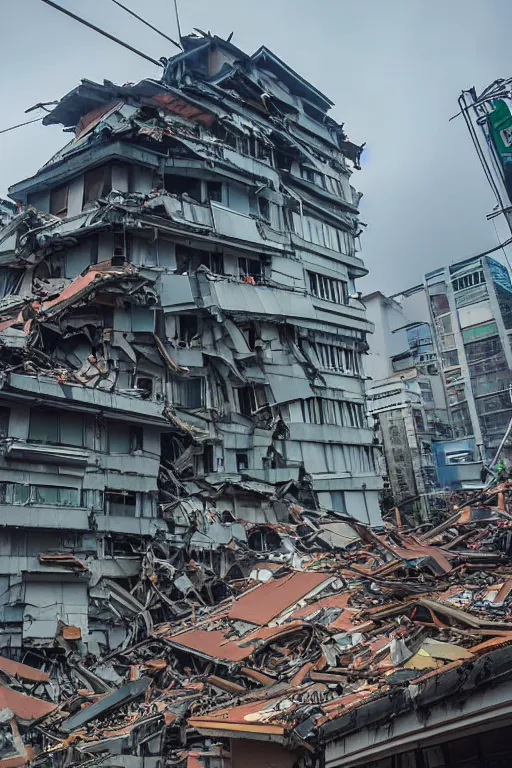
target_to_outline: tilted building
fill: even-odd
[[[512,415],[512,405],[509,389],[511,384],[512,352],[510,341],[512,326],[512,285],[507,268],[488,255],[454,263],[442,269],[428,273],[425,277],[425,289],[429,298],[435,340],[441,361],[455,438],[471,439],[477,457],[490,462],[499,445]],[[506,452],[510,457],[510,445],[506,445]]]
[[[333,103],[263,46],[252,57],[218,37],[184,37],[184,52],[167,61],[162,79],[121,86],[82,81],[43,120],[73,133],[72,140],[34,175],[9,189],[23,209],[0,233],[0,319],[1,401],[0,518],[1,648],[11,657],[24,648],[82,641],[94,653],[106,652],[125,640],[130,616],[142,614],[134,585],[141,572],[149,578],[148,562],[167,576],[188,558],[205,563],[221,576],[237,574],[236,559],[228,545],[234,538],[263,551],[276,523],[288,521],[293,503],[313,510],[335,510],[371,524],[379,523],[378,491],[381,484],[365,412],[362,359],[371,327],[353,284],[367,271],[357,252],[359,196],[349,181],[361,151],[327,113]],[[168,611],[179,613],[179,596],[198,586],[188,577],[172,585],[172,601],[158,592]]]
[[[383,452],[384,465],[383,471],[389,482],[391,497],[389,503],[398,504],[403,511],[419,513],[425,519],[429,519],[432,496],[439,487],[434,458],[434,441],[445,439],[451,436],[443,384],[431,333],[426,296],[421,288],[421,293],[412,290],[390,298],[377,291],[363,298],[368,316],[375,325],[375,333],[371,337],[369,353],[365,367],[368,377],[366,383],[368,413],[375,419]]]

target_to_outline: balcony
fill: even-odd
[[[89,455],[88,451],[73,447],[34,443],[30,443],[23,441],[6,441],[5,458],[20,461],[51,463],[62,465],[85,467],[88,461]]]
[[[127,419],[139,422],[154,423],[158,425],[167,424],[167,420],[162,416],[163,404],[153,401],[89,388],[80,384],[60,383],[54,378],[11,373],[8,377],[2,391],[7,397],[22,397],[28,401],[47,398],[57,401],[70,401],[79,406],[88,406],[87,410],[91,410],[95,412],[102,410],[116,411],[125,414]]]

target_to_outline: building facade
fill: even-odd
[[[376,292],[363,297],[369,319],[375,324],[375,332],[370,341],[370,347],[365,369],[368,373],[367,388],[368,414],[376,419],[384,460],[382,470],[389,482],[393,502],[406,511],[417,511],[425,520],[430,515],[430,499],[439,487],[434,458],[433,442],[451,437],[444,390],[428,320],[428,308],[423,290],[418,290],[391,297]]]
[[[167,61],[162,79],[121,86],[82,81],[43,120],[73,132],[73,139],[33,176],[12,186],[9,194],[23,209],[0,233],[0,356],[1,360],[0,559],[0,645],[8,655],[75,639],[94,653],[109,651],[130,634],[129,616],[145,614],[133,587],[142,572],[149,579],[148,561],[168,578],[167,558],[203,560],[224,576],[236,565],[228,545],[234,538],[247,541],[252,524],[287,522],[292,505],[347,513],[369,524],[380,523],[378,496],[381,483],[365,408],[362,358],[372,326],[355,289],[355,281],[368,272],[357,252],[359,195],[350,184],[361,151],[327,113],[333,103],[264,47],[251,56],[218,37],[183,37],[184,52]],[[173,586],[174,607],[191,586]]]
[[[425,278],[425,288],[430,304],[435,341],[442,369],[454,438],[473,440],[476,450],[476,457],[490,462],[500,443],[512,414],[512,403],[509,389],[511,381],[512,353],[509,334],[512,330],[512,286],[508,269],[494,259],[484,256],[459,262],[427,274]],[[510,444],[505,449],[510,456]]]

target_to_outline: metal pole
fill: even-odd
[[[182,36],[180,22],[179,15],[178,4],[177,0],[174,0],[175,11],[177,27],[180,43],[181,43]]]

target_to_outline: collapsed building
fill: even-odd
[[[436,528],[410,528],[399,512],[385,527],[371,528],[351,519],[322,518],[293,508],[294,524],[283,524],[260,556],[240,545],[232,549],[248,577],[224,580],[222,593],[213,573],[191,560],[177,578],[187,597],[168,606],[166,595],[173,564],[146,557],[142,577],[131,595],[113,594],[110,602],[120,611],[119,625],[131,623],[131,641],[100,657],[84,651],[80,639],[72,635],[62,638],[59,654],[31,659],[35,666],[0,656],[0,761],[2,768],[82,766],[120,768],[340,768],[354,766],[413,768],[484,768],[510,764],[510,704],[512,661],[512,480],[463,500],[458,497],[452,514]],[[68,556],[60,565],[79,576],[87,563]],[[216,605],[205,604],[206,589],[218,591]],[[294,562],[279,561],[284,544]]]
[[[138,636],[136,621],[144,607],[138,584],[150,585],[158,620],[190,614],[186,596],[192,589],[210,606],[224,596],[228,579],[248,577],[236,554],[238,546],[257,553],[272,550],[277,561],[292,562],[295,554],[279,539],[280,526],[290,524],[294,508],[311,510],[316,520],[331,511],[373,525],[380,522],[374,436],[365,416],[362,359],[370,326],[354,282],[367,272],[357,252],[359,195],[349,182],[362,150],[327,113],[333,103],[263,46],[251,57],[219,37],[184,37],[184,51],[166,62],[162,79],[121,86],[83,81],[54,107],[43,123],[62,125],[73,139],[32,177],[10,187],[20,211],[0,232],[0,476],[0,650],[6,657],[34,662],[77,643],[82,652],[102,657]],[[194,579],[183,570],[190,561],[197,564]],[[302,535],[317,535],[309,522]],[[204,569],[216,579],[203,579]]]

